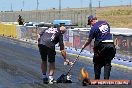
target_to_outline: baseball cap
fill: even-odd
[[[88,17],[88,25],[92,24],[91,23],[91,19],[92,20],[97,17],[94,17],[96,16],[91,15],[89,16]]]

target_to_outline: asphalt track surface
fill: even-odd
[[[36,44],[32,44],[18,41],[10,39],[0,37],[0,88],[132,88],[132,85],[109,85],[100,86],[94,85],[88,85],[87,87],[83,87],[80,80],[79,81],[79,77],[81,77],[81,68],[84,67],[89,73],[89,75],[90,79],[94,79],[93,65],[91,60],[89,59],[84,58],[80,57],[78,62],[75,65],[71,72],[73,83],[70,84],[62,83],[50,85],[51,84],[43,84],[41,78],[41,74],[40,65],[41,61],[40,56],[38,50],[38,48]],[[111,76],[110,79],[127,79],[132,80],[132,71],[131,69],[123,68],[122,66],[118,65],[114,66],[112,66]],[[65,66],[63,65],[63,61],[64,61],[60,53],[58,52],[56,56],[56,69],[54,77],[56,79],[63,73],[67,72],[69,66]],[[69,54],[68,56],[72,62],[76,57],[76,55],[73,55]],[[103,79],[103,68],[102,71],[101,79]]]

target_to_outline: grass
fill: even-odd
[[[96,16],[97,16],[99,20],[104,20],[108,22],[109,24],[110,22],[111,27],[121,27],[126,28],[124,27],[128,28],[132,28],[132,7],[128,6],[117,6],[119,7],[115,6],[117,7],[109,7],[95,8],[96,10]]]

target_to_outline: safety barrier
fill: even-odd
[[[132,62],[132,31],[125,31],[127,32],[126,34],[124,30],[121,34],[119,30],[118,31],[117,29],[118,33],[116,31],[112,31],[113,33],[113,37],[117,52],[116,55],[116,59],[126,61]],[[73,31],[69,30],[64,34],[65,45],[68,47],[72,47],[69,49],[72,49],[75,53],[75,51],[78,52],[81,48],[89,34],[89,30],[86,31],[72,30]],[[89,46],[85,48],[85,52],[88,52],[83,54],[86,56],[88,55],[91,56],[90,53],[91,55],[90,51],[91,52],[93,53],[93,49],[94,43],[92,40],[92,42]]]
[[[6,36],[9,37],[16,38],[17,36],[16,25],[14,24],[0,24],[0,35]]]
[[[16,27],[17,35],[17,39],[24,39],[26,35],[26,27],[22,25],[17,25]]]
[[[4,24],[0,24],[0,35],[4,35]]]
[[[37,33],[38,33],[46,28],[44,27],[29,26],[25,26],[10,24],[0,24],[0,35],[14,38],[26,40],[26,41],[31,42],[37,43]],[[116,57],[117,57],[116,59],[127,61],[132,61],[132,33],[131,31],[127,31],[120,33],[119,30],[116,29],[112,30],[114,42],[116,46],[117,52]],[[88,36],[89,32],[88,28],[87,30],[79,30],[76,28],[74,29],[68,29],[64,35],[64,41],[65,47],[66,47],[68,52],[74,53],[78,54],[80,50],[86,39]],[[86,47],[82,54],[85,56],[90,56],[91,58],[93,51],[93,43],[94,45],[93,41],[88,47]],[[116,30],[118,31],[114,31]],[[125,33],[126,32],[128,33]]]

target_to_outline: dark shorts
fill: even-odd
[[[47,61],[47,56],[48,58],[48,62],[53,63],[51,62],[55,62],[55,54],[56,56],[55,48],[52,49],[44,45],[40,44],[37,46],[39,47],[39,51],[41,56],[42,61]]]

